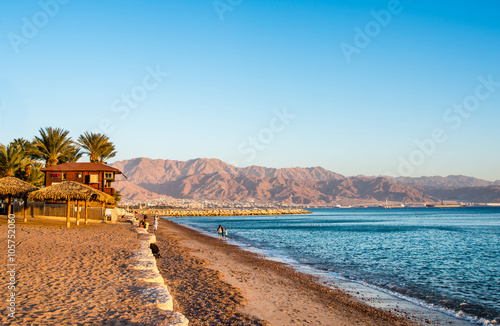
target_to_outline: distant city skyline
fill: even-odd
[[[0,53],[0,143],[6,144],[16,138],[32,139],[42,127],[66,128],[75,141],[85,131],[104,132],[116,146],[118,154],[111,162],[139,157],[184,160],[199,158],[216,158],[237,166],[257,165],[277,168],[319,166],[343,175],[444,176],[461,174],[491,181],[500,180],[500,66],[498,62],[500,39],[499,3],[493,1],[441,2],[400,0],[343,2],[339,1],[227,1],[188,2],[184,1],[113,2],[56,0],[6,2],[0,5]]]

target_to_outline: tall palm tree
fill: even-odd
[[[66,162],[70,157],[74,156],[74,154],[76,147],[71,139],[68,135],[69,131],[59,128],[46,127],[48,128],[38,130],[40,131],[40,137],[36,136],[32,144],[32,153],[35,158],[45,161],[47,167],[56,165],[60,162]]]
[[[27,182],[29,182],[32,169],[33,166],[36,162],[31,155],[31,150],[32,150],[30,142],[22,138],[18,138],[11,142],[11,145],[16,145],[20,147],[23,153],[24,157],[22,163],[22,167],[17,171],[15,176]]]
[[[79,147],[73,146],[73,148],[68,154],[64,156],[59,158],[58,164],[74,162],[77,162],[83,155],[83,153]]]
[[[84,153],[88,155],[91,163],[103,163],[108,158],[114,157],[116,154],[115,147],[113,143],[109,141],[109,137],[103,134],[97,133],[92,133],[86,132],[79,137],[78,141],[81,146],[85,151]]]
[[[23,167],[23,161],[25,158],[24,152],[23,152],[21,147],[16,144],[10,144],[6,146],[0,143],[0,176],[4,177],[9,176],[14,176],[17,171]]]
[[[109,143],[107,147],[104,149],[99,157],[99,163],[106,163],[107,159],[114,157],[117,153],[115,149],[115,147],[113,143]]]

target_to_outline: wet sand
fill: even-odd
[[[160,219],[159,230],[154,232],[163,258],[157,259],[157,265],[167,284],[174,299],[174,310],[179,311],[187,317],[192,325],[415,325],[410,320],[367,305],[340,290],[334,290],[318,283],[314,277],[297,272],[293,269],[277,262],[266,260],[256,254],[244,251],[237,247],[166,220]]]
[[[173,319],[172,312],[161,310],[152,305],[145,304],[137,293],[139,284],[133,276],[134,271],[125,267],[132,262],[129,258],[132,251],[139,246],[136,233],[133,226],[125,223],[116,225],[97,223],[82,226],[67,228],[64,221],[32,219],[25,223],[18,219],[15,226],[15,315],[14,319],[8,316],[8,289],[10,278],[7,273],[7,246],[8,228],[5,216],[0,216],[0,256],[3,262],[1,269],[0,287],[2,296],[0,308],[0,325],[163,325]]]

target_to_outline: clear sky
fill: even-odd
[[[0,3],[0,143],[6,144],[16,138],[32,139],[43,126],[67,128],[74,140],[85,131],[105,132],[117,146],[117,160],[143,157],[184,160],[201,157],[218,158],[238,166],[259,165],[271,167],[320,166],[347,176],[391,174],[412,176],[462,174],[492,180],[500,179],[500,1],[402,1],[192,0],[133,1],[21,0]]]

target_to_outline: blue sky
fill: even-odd
[[[461,174],[492,180],[500,179],[500,64],[500,26],[498,1],[457,2],[447,1],[300,1],[222,0],[124,1],[3,1],[0,7],[0,143],[5,144],[16,138],[32,139],[42,127],[63,127],[75,138],[86,131],[105,132],[117,146],[117,160],[144,157],[183,160],[201,157],[218,158],[238,166],[259,165],[271,167],[320,166],[345,175],[438,175]]]

